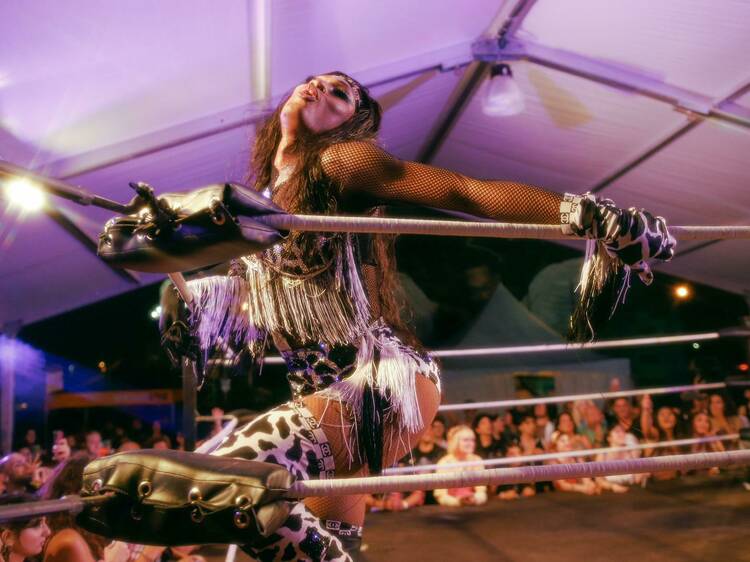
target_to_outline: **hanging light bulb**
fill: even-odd
[[[525,107],[524,97],[518,85],[513,77],[510,67],[506,64],[496,64],[491,70],[490,79],[485,91],[485,95],[483,101],[483,110],[486,115],[493,116],[509,116],[521,113]]]

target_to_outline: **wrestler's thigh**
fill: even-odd
[[[329,442],[334,456],[337,477],[353,477],[366,475],[367,471],[358,461],[359,457],[353,431],[352,413],[344,406],[316,395],[305,397],[305,404],[314,416],[319,420]],[[415,446],[424,430],[430,426],[440,402],[440,394],[435,384],[424,376],[416,376],[416,391],[424,426],[417,432],[400,436],[398,428],[386,427],[384,458],[387,466],[394,463]],[[365,510],[365,495],[324,498],[307,498],[305,502],[309,509],[320,518],[337,520],[360,526],[364,520]]]

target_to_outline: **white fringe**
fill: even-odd
[[[320,392],[322,396],[349,405],[357,421],[361,412],[365,386],[378,389],[380,393],[388,397],[391,407],[388,414],[400,429],[412,433],[420,432],[424,425],[416,392],[416,375],[420,373],[427,376],[439,377],[439,369],[436,363],[427,363],[413,351],[393,336],[383,333],[381,329],[384,325],[379,321],[362,336],[357,354],[355,371],[344,380],[337,382]],[[379,361],[376,360],[376,350],[379,355]]]

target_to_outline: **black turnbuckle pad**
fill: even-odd
[[[130,183],[138,196],[127,206],[132,214],[112,219],[106,224],[99,238],[98,253],[106,261],[116,266],[144,272],[167,273],[187,271],[210,266],[264,250],[282,240],[282,232],[261,222],[261,217],[273,214],[284,214],[283,210],[259,193],[238,184],[216,184],[188,192],[156,196],[152,187],[145,182]]]
[[[87,502],[76,520],[82,527],[92,532],[116,539],[139,544],[178,545],[209,544],[250,544],[273,533],[288,517],[291,503],[283,497],[295,479],[285,468],[274,464],[171,450],[144,450],[135,452],[121,453],[95,460],[85,467],[82,498],[101,498],[97,502]]]

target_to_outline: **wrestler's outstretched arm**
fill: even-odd
[[[526,184],[510,181],[479,180],[436,167],[397,159],[372,143],[360,141],[332,145],[323,153],[322,160],[324,172],[341,186],[343,197],[354,196],[364,196],[375,201],[385,202],[396,201],[463,212],[504,222],[548,224],[559,224],[562,195]]]

